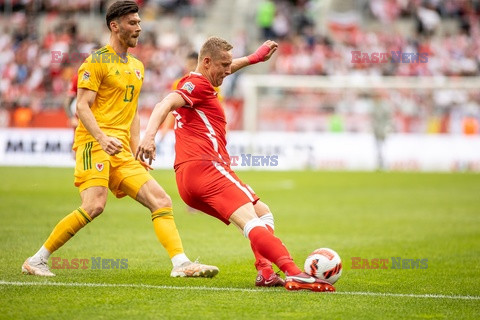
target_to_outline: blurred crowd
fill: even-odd
[[[82,56],[88,55],[93,51],[102,47],[108,40],[108,30],[104,26],[105,10],[112,1],[87,0],[63,1],[58,0],[28,1],[13,1],[8,7],[5,2],[0,1],[0,76],[0,127],[9,126],[23,127],[31,125],[37,113],[47,110],[61,110],[72,78],[83,60]],[[167,17],[179,21],[179,28],[188,28],[198,19],[203,19],[211,1],[207,0],[138,0],[142,16],[142,37],[138,46],[129,52],[138,57],[145,64],[145,80],[142,91],[140,108],[154,105],[165,93],[175,78],[181,76],[184,71],[184,57],[193,50],[191,40],[185,37],[183,31],[169,29],[158,32],[151,22],[160,17]],[[79,20],[88,20],[92,14],[99,23],[100,32],[79,32]],[[44,32],[40,32],[42,25],[48,26]]]
[[[332,16],[324,23],[324,29],[316,27],[315,17],[322,13],[317,9],[318,1],[280,1],[262,0],[259,6],[257,23],[263,38],[274,38],[280,43],[279,50],[271,71],[276,74],[341,76],[349,75],[360,79],[364,77],[394,76],[415,77],[421,76],[448,77],[480,77],[480,1],[436,0],[375,0],[359,1],[355,11]],[[462,90],[426,90],[388,91],[381,100],[361,92],[340,93],[319,91],[281,92],[273,90],[264,94],[260,110],[262,120],[258,128],[265,130],[321,131],[340,132],[367,132],[379,125],[375,123],[375,113],[380,102],[389,106],[384,127],[391,132],[428,133],[479,134],[480,110],[480,93]],[[289,105],[282,109],[277,108],[278,104]]]
[[[357,1],[355,9],[342,15],[328,14],[327,20],[319,21],[323,8],[320,0],[263,0],[255,3],[257,29],[259,37],[255,39],[243,39],[243,43],[258,43],[268,38],[277,40],[280,45],[278,53],[269,65],[268,72],[275,74],[332,76],[337,75],[370,76],[480,76],[480,1],[474,0],[369,0]],[[102,35],[79,32],[78,13],[93,15],[102,20],[110,1],[98,0],[13,0],[0,2],[0,126],[28,126],[34,114],[47,109],[60,110],[71,78],[82,61],[74,58],[74,53],[88,53],[104,45],[107,33],[105,27]],[[184,73],[184,58],[199,46],[191,40],[195,26],[207,19],[212,0],[144,0],[139,2],[142,12],[142,34],[139,46],[131,51],[145,64],[145,79],[139,108],[147,110],[169,91],[172,82]],[[466,131],[450,121],[463,115],[474,121],[470,131],[477,135],[480,116],[480,94],[469,92],[451,93],[413,91],[409,93],[390,93],[395,99],[388,97],[396,107],[392,112],[395,132],[421,132],[454,133]],[[346,99],[341,95],[311,94],[310,111],[316,112],[319,122],[306,127],[319,131],[330,130],[365,131],[366,125],[351,125],[351,118],[365,117],[361,94]],[[303,105],[283,110],[280,103],[273,107],[268,101],[276,101],[267,97],[262,114],[260,129],[276,129],[299,130],[299,125],[286,125],[286,123],[301,123]],[[149,22],[164,17],[171,17],[178,22],[176,29],[158,29],[149,27]],[[229,101],[229,96],[241,97],[233,88],[224,91],[227,106],[240,110],[242,101]],[[412,60],[392,59],[392,52],[407,53]],[[60,52],[70,58],[56,63],[51,52]],[[39,24],[54,26],[41,33]],[[409,120],[400,126],[397,115]],[[383,53],[384,59],[374,60]],[[239,129],[242,121],[238,121],[238,126],[231,129]],[[270,108],[276,108],[278,112],[269,112]],[[371,106],[376,103],[367,97]],[[286,117],[277,119],[284,112]]]
[[[326,24],[326,30],[319,33],[315,27],[315,1],[284,1],[276,2],[269,0],[263,0],[259,10],[262,18],[258,20],[258,25],[263,31],[263,36],[276,38],[281,43],[278,57],[274,66],[274,73],[285,74],[339,75],[356,74],[402,76],[480,76],[480,1],[467,1],[449,0],[445,1],[399,0],[374,0],[366,1],[362,11],[343,15],[341,19],[336,19],[334,15]],[[388,62],[373,63],[365,59],[356,63],[352,52],[368,53],[370,58],[372,53],[387,53]],[[391,60],[392,52],[402,52],[426,57],[423,62],[401,63]],[[265,18],[267,10],[263,7],[273,4],[273,9],[269,19]],[[368,25],[377,22],[373,27]],[[405,31],[411,27],[410,33]]]

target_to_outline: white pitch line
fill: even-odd
[[[160,289],[173,290],[189,290],[212,291],[223,291],[254,292],[279,292],[270,290],[260,289],[237,288],[227,287],[217,287],[195,286],[175,286],[159,285],[137,284],[120,284],[98,283],[73,283],[51,282],[24,282],[12,281],[14,282],[0,280],[0,285],[7,286],[49,286],[72,287],[110,287],[119,288],[123,287],[130,288]],[[480,300],[480,296],[443,295],[441,294],[413,294],[391,293],[367,292],[336,292],[328,294],[341,295],[356,295],[363,296],[386,297],[422,298],[439,299],[468,300]]]

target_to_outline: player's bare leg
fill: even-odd
[[[171,199],[161,186],[153,179],[146,182],[135,196],[136,200],[149,208],[152,214],[152,220],[157,237],[170,256],[173,266],[170,276],[175,277],[214,277],[219,271],[218,267],[202,264],[197,261],[192,262],[184,252],[182,242],[174,220]]]

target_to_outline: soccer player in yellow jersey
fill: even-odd
[[[102,213],[106,203],[109,188],[116,197],[129,196],[150,209],[155,232],[159,240],[170,256],[173,266],[171,277],[213,277],[219,272],[218,268],[190,261],[184,252],[181,240],[173,218],[171,199],[147,171],[148,165],[135,159],[132,153],[138,147],[140,135],[140,124],[137,112],[137,103],[144,76],[144,66],[140,61],[128,53],[128,48],[135,47],[141,30],[137,4],[133,1],[117,1],[108,8],[106,15],[107,26],[111,32],[109,44],[89,56],[78,70],[77,112],[80,120],[76,130],[73,148],[76,152],[75,184],[79,189],[82,204],[58,223],[46,241],[36,254],[25,261],[22,267],[22,272],[40,276],[55,276],[48,268],[47,262],[50,255],[64,244],[89,222]]]

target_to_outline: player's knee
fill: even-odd
[[[260,217],[266,214],[271,213],[269,207],[264,203],[260,201],[258,201],[255,205],[255,211],[257,215],[258,216]]]
[[[164,191],[162,187],[155,182],[155,180],[151,180],[142,187],[137,195],[136,200],[143,204],[146,207],[153,211],[157,210],[158,208],[167,207],[172,207],[172,201],[169,195]]]
[[[160,207],[172,207],[172,202],[171,198],[168,194],[164,193],[158,198],[157,199],[157,206]]]
[[[257,218],[253,218],[246,223],[243,229],[243,233],[246,238],[249,238],[250,233],[254,228],[259,227],[266,228],[266,226],[264,222],[261,219]]]
[[[93,219],[98,216],[103,212],[105,207],[105,203],[104,203],[96,202],[98,203],[94,203],[87,205],[82,205],[82,206],[91,218]]]
[[[160,191],[152,193],[149,197],[149,202],[145,205],[150,208],[148,209],[155,210],[161,208],[168,207],[172,207],[172,201],[170,196],[162,190],[160,190]]]

